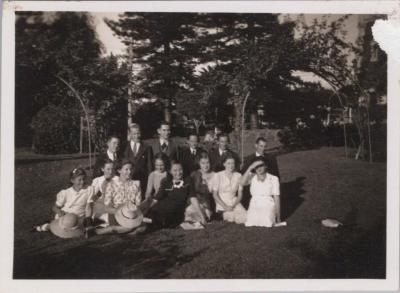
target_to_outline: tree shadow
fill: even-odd
[[[297,209],[301,205],[304,200],[305,199],[300,196],[306,192],[303,188],[306,177],[302,176],[301,177],[297,177],[294,181],[286,182],[281,183],[281,197],[280,195],[281,203],[281,218],[283,221],[288,219]]]
[[[168,277],[168,270],[174,266],[183,264],[190,261],[202,253],[202,250],[189,254],[183,252],[182,246],[184,243],[184,235],[176,235],[170,239],[164,239],[155,243],[151,246],[144,243],[146,235],[141,235],[134,237],[126,237],[116,236],[111,240],[102,241],[102,239],[96,239],[97,242],[87,241],[78,246],[56,252],[52,252],[48,249],[36,254],[27,254],[15,253],[14,262],[14,278],[19,279],[144,279],[148,278],[155,279]]]

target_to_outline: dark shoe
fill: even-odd
[[[91,229],[86,229],[85,232],[85,238],[87,239],[92,237],[98,234],[96,234],[96,229],[94,228],[89,228]]]

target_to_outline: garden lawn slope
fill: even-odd
[[[51,207],[57,192],[68,184],[68,171],[77,165],[87,165],[87,159],[35,163],[16,166],[14,277],[19,279],[112,278],[134,279],[139,278],[385,278],[386,164],[355,161],[344,157],[342,148],[324,148],[319,150],[296,152],[282,155],[278,158],[282,180],[282,202],[284,219],[289,226],[270,229],[262,228],[246,228],[242,225],[214,222],[201,231],[184,231],[180,229],[166,229],[134,237],[125,235],[97,236],[87,240],[83,239],[64,240],[56,238],[49,233],[35,233],[29,232],[33,225],[41,223],[51,218]],[[319,222],[324,217],[334,217],[346,224],[342,229],[331,229],[322,227]]]

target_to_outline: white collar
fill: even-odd
[[[138,142],[130,141],[131,146],[132,145],[137,144],[139,147],[140,143],[141,142]]]
[[[169,145],[169,141],[162,138],[160,138],[160,145],[163,145],[164,143],[168,146]]]
[[[114,160],[114,154],[109,150],[107,150],[107,154],[109,158],[109,159]]]
[[[194,148],[190,147],[190,150],[192,154],[194,150],[195,151],[197,152],[197,148]]]
[[[226,154],[227,151],[227,149],[223,150],[222,150],[219,148],[218,148],[220,156],[221,155],[225,152]]]
[[[70,189],[74,196],[76,196],[85,188],[83,188],[78,191],[76,191],[73,187],[72,185],[70,188]]]
[[[259,152],[255,152],[255,156],[257,157],[262,156],[264,155],[257,153]]]

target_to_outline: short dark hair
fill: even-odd
[[[197,133],[193,132],[192,132],[187,135],[187,139],[189,140],[191,136],[197,136],[195,137],[199,138],[199,135]]]
[[[199,166],[199,164],[200,160],[205,159],[209,160],[211,162],[210,158],[207,152],[205,151],[203,151],[196,157],[195,161],[195,165],[198,166]]]
[[[121,139],[116,135],[112,134],[113,135],[109,135],[107,138],[107,142],[108,142],[112,139],[115,138],[119,140]]]
[[[181,165],[179,166],[183,167],[181,162],[177,160],[171,160],[170,164],[170,168],[172,168],[173,165]]]
[[[170,166],[170,160],[168,156],[164,153],[160,152],[161,153],[158,153],[154,156],[153,163],[154,164],[156,160],[160,160],[163,161],[166,170],[169,170]]]
[[[160,121],[158,129],[162,127],[164,125],[170,126],[172,125],[168,122],[164,120],[163,120],[161,121]]]
[[[257,144],[261,141],[265,142],[266,144],[267,142],[267,140],[263,137],[258,137],[256,140],[256,144]]]
[[[110,160],[112,159],[106,158],[103,163],[102,166],[103,167],[105,167],[106,164],[114,164],[114,161]]]
[[[129,132],[133,131],[131,130],[134,129],[139,129],[137,130],[141,131],[140,125],[136,123],[130,123],[128,129],[129,127]]]
[[[129,164],[133,166],[133,164],[130,160],[125,159],[117,161],[116,166],[116,170],[121,170],[123,166]]]
[[[226,133],[222,132],[222,133],[218,135],[218,140],[222,137],[227,137],[229,142],[229,135]]]
[[[228,152],[222,157],[222,164],[223,164],[229,159],[233,159],[235,163],[236,166],[237,162],[237,161],[235,157],[232,153]]]
[[[82,168],[77,168],[73,169],[70,173],[70,180],[71,180],[79,176],[83,176],[86,177],[86,173],[84,169]]]

